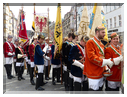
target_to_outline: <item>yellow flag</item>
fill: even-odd
[[[55,52],[60,53],[60,51],[62,48],[62,40],[63,36],[62,33],[63,35],[62,30],[62,25],[61,12],[61,5],[59,2],[57,8],[57,13],[55,26],[54,35],[54,39],[56,44],[55,47]]]
[[[100,25],[101,25],[105,27],[105,33],[106,31],[104,39],[107,41],[108,41],[108,35],[107,31],[106,22],[104,14],[103,6],[100,5],[102,4],[99,4],[95,3],[93,9],[92,17],[91,17],[89,26],[88,31],[88,35],[91,39],[95,34],[95,28]]]

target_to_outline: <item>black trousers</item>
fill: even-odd
[[[52,73],[52,82],[56,81],[55,80],[55,78],[57,78],[57,82],[61,81],[60,80],[60,69],[62,68],[53,68]]]
[[[24,66],[15,66],[17,67],[18,75],[18,79],[20,77],[21,78],[24,72]]]
[[[6,64],[4,65],[7,75],[7,77],[10,77],[11,76],[12,68],[12,64]]]
[[[45,79],[48,78],[48,77],[50,73],[51,64],[49,68],[49,66],[45,66]]]
[[[35,89],[38,89],[41,85],[42,87],[43,81],[43,73],[36,73],[36,82]]]
[[[15,74],[19,73],[17,71],[16,62],[14,62],[14,64]]]
[[[30,74],[30,64],[27,63],[29,62],[26,62],[27,66],[27,74]]]
[[[34,76],[34,67],[30,67],[30,81],[32,81]]]
[[[108,81],[107,80],[105,81],[106,89],[104,90],[109,91],[119,91],[119,87],[115,88],[117,89],[113,89],[109,87],[108,86]]]
[[[64,82],[65,90],[67,87],[69,91],[69,72],[68,71],[64,71]]]

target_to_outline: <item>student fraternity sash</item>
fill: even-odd
[[[13,49],[10,43],[8,41],[7,43],[11,49],[12,52],[13,50]]]
[[[41,49],[42,49],[40,44],[37,42],[34,47],[34,55],[35,53],[35,49],[37,45],[39,45]]]
[[[78,48],[81,53],[81,54],[85,59],[84,55],[85,57],[84,49],[78,44],[76,44]]]
[[[21,54],[24,54],[22,49],[19,47],[17,48],[20,50]]]
[[[92,39],[99,49],[103,55],[104,57],[104,51],[100,46],[94,39],[95,38]]]
[[[72,45],[70,46],[74,46],[75,45],[71,42],[66,41],[66,43]]]
[[[115,49],[115,47],[114,49],[111,45],[108,47],[112,47],[111,48],[114,52],[120,56],[121,54],[118,53]]]

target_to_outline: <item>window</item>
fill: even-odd
[[[6,15],[4,15],[4,20],[6,20]]]
[[[107,3],[106,5],[106,14],[107,12]]]
[[[119,15],[119,25],[121,28],[122,24],[121,19],[121,15]]]
[[[9,16],[11,16],[11,13],[9,13]]]
[[[106,25],[108,30],[108,20],[106,20]]]
[[[8,25],[6,24],[4,24],[4,28],[8,28]]]
[[[10,32],[11,31],[11,27],[9,27]]]
[[[109,4],[110,10],[111,13],[111,3]]]
[[[114,11],[116,9],[115,2],[114,4]]]
[[[12,23],[12,20],[10,18],[9,23]]]
[[[116,17],[114,17],[114,27],[116,27]]]
[[[110,28],[112,28],[112,18],[110,18]]]

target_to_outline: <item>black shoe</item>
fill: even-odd
[[[48,77],[49,80],[52,78]]]
[[[65,91],[69,91],[69,87],[65,87]]]
[[[43,82],[41,86],[43,86],[49,82],[44,82],[44,84]]]
[[[35,90],[37,90],[41,91],[46,90],[40,87]]]
[[[59,83],[62,81],[60,80],[56,81]]]
[[[54,85],[56,85],[56,83],[54,82],[51,83]]]
[[[22,80],[25,80],[25,78],[21,77]]]
[[[10,76],[8,76],[8,79],[12,79],[12,77]]]
[[[18,80],[21,81],[21,77],[18,77]]]
[[[31,85],[35,85],[35,84],[34,80],[29,81],[31,82]]]
[[[11,75],[11,78],[15,78],[15,77]]]
[[[48,76],[47,78],[46,76],[45,80],[49,80]]]

